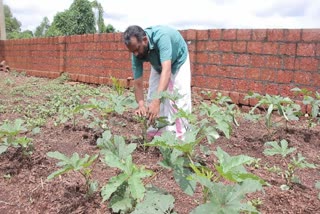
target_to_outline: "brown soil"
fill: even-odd
[[[23,159],[16,149],[10,149],[7,153],[0,155],[0,213],[6,214],[15,213],[110,213],[106,202],[102,203],[102,198],[98,193],[88,200],[85,196],[84,181],[77,173],[68,173],[49,181],[45,180],[49,174],[58,169],[55,160],[46,156],[48,151],[59,151],[67,155],[77,152],[81,155],[98,153],[99,151],[95,145],[96,139],[102,134],[86,127],[87,123],[78,123],[76,129],[71,128],[69,123],[54,127],[53,122],[49,120],[38,135],[32,136],[30,132],[26,135],[33,137],[34,153],[29,157]],[[285,130],[283,126],[276,129],[276,133],[269,139],[265,128],[262,122],[255,123],[239,118],[239,127],[234,127],[231,138],[220,137],[210,148],[214,150],[219,146],[231,155],[243,154],[260,159],[259,166],[246,168],[251,172],[259,176],[271,185],[264,187],[264,193],[260,192],[249,195],[248,198],[253,199],[259,198],[262,202],[258,209],[261,213],[315,214],[320,212],[320,201],[318,197],[319,190],[315,189],[315,183],[320,180],[320,169],[301,169],[297,172],[302,184],[294,184],[290,190],[285,191],[280,189],[281,184],[285,184],[285,179],[275,173],[266,171],[266,167],[276,165],[285,168],[284,160],[275,156],[263,156],[264,144],[267,140],[277,140],[285,139],[289,142],[289,146],[297,148],[296,152],[289,155],[289,160],[300,151],[309,163],[320,165],[320,126],[310,129],[306,128],[306,123],[305,119],[289,124],[289,129]],[[162,157],[156,149],[148,149],[144,151],[140,146],[133,154],[135,164],[143,165],[157,173],[150,183],[169,192],[175,199],[175,211],[180,214],[190,213],[201,199],[201,192],[200,187],[193,197],[189,196],[182,192],[173,177],[173,173],[168,170],[159,170],[162,168],[157,163]],[[113,134],[125,136],[136,135],[141,135],[141,126],[132,119],[132,112],[126,112],[121,116],[113,115],[111,120],[116,121],[111,128]],[[115,175],[119,172],[99,161],[94,165],[93,174],[93,179],[98,180],[100,185],[105,184],[109,178]],[[0,114],[0,121],[17,118],[18,115],[11,113]],[[15,84],[23,83],[28,77],[18,76],[15,80]],[[200,97],[194,94],[194,106],[198,105]],[[0,98],[3,102],[11,98],[0,93]],[[203,158],[209,164],[213,162],[213,156]],[[9,74],[0,73],[5,79]],[[50,81],[43,78],[41,81]]]

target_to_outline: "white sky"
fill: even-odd
[[[134,24],[139,25],[144,28],[151,25],[166,24],[174,27],[178,29],[203,29],[226,28],[320,28],[320,0],[195,0],[160,0],[156,1],[150,0],[98,0],[102,5],[105,12],[104,19],[106,24],[112,24],[117,30],[124,31],[128,25]],[[22,24],[22,30],[34,30],[41,22],[46,15],[52,23],[54,15],[58,12],[62,12],[70,7],[74,0],[3,0],[3,3],[9,6],[13,14]]]

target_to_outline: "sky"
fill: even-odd
[[[163,0],[159,1],[147,0],[97,0],[102,4],[104,11],[104,20],[106,25],[110,24],[120,31],[124,31],[126,27],[133,24],[138,25],[144,28],[152,25],[165,24],[176,28],[180,30],[187,29],[217,29],[215,28],[234,29],[284,28],[288,29],[297,28],[320,28],[320,0],[195,0]],[[9,6],[14,17],[16,17],[22,24],[21,29],[34,31],[40,24],[44,17],[48,17],[50,24],[57,13],[68,9],[74,0],[3,0],[3,3]]]

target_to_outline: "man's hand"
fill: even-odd
[[[145,106],[143,105],[139,105],[138,109],[135,110],[135,114],[141,117],[143,116],[144,117],[148,116],[147,115],[147,110]]]
[[[148,107],[147,117],[148,117],[149,122],[153,122],[159,115],[160,111],[160,99],[154,99],[150,104]]]

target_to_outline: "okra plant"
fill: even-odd
[[[58,159],[59,161],[56,166],[62,167],[60,169],[50,174],[46,179],[50,180],[58,176],[66,173],[70,171],[78,172],[85,180],[86,196],[90,197],[91,196],[98,190],[98,182],[91,179],[92,170],[92,166],[94,162],[95,162],[99,155],[97,154],[90,156],[86,154],[83,158],[80,157],[78,153],[73,153],[72,157],[67,157],[67,156],[57,151],[53,152],[48,152],[47,155],[48,157]]]
[[[131,154],[136,148],[136,144],[132,143],[133,144],[126,145],[124,138],[121,136],[112,136],[110,131],[105,131],[102,136],[102,138],[97,139],[97,145],[101,150],[101,152],[104,156],[103,160],[107,165],[111,167],[118,168],[122,172],[119,174],[109,179],[108,183],[102,187],[101,192],[102,197],[104,201],[109,200],[109,205],[114,212],[120,212],[125,213],[132,212],[135,208],[138,202],[142,201],[145,195],[146,189],[143,183],[143,178],[149,177],[154,173],[151,171],[146,169],[142,166],[138,166],[132,162],[132,158]]]
[[[310,105],[311,107],[311,117],[309,117],[308,123],[308,127],[313,127],[317,124],[320,124],[320,94],[319,92],[315,92],[314,94],[310,91],[306,89],[302,89],[295,87],[297,88],[293,88],[291,91],[295,92],[295,94],[302,94],[303,96],[303,104],[306,105]]]
[[[277,141],[268,142],[264,143],[266,148],[263,153],[268,156],[281,155],[285,164],[286,164],[286,169],[283,170],[279,167],[274,166],[272,170],[276,172],[279,174],[286,180],[286,184],[282,185],[281,184],[281,189],[286,190],[291,188],[294,182],[295,183],[300,183],[300,180],[296,173],[298,169],[309,168],[316,168],[315,164],[309,163],[308,163],[302,155],[301,153],[298,153],[296,158],[293,156],[291,161],[288,164],[285,158],[285,157],[296,150],[296,148],[288,148],[288,142],[284,139],[280,141],[280,146]]]
[[[255,115],[254,111],[259,107],[263,109],[267,113],[263,116],[265,116],[265,124],[269,134],[269,136],[272,134],[271,131],[274,126],[279,124],[283,120],[285,120],[285,125],[287,130],[288,128],[288,121],[295,121],[299,120],[299,116],[301,116],[301,106],[295,103],[288,97],[284,97],[277,95],[271,95],[267,94],[265,95],[261,95],[258,93],[253,93],[249,92],[245,99],[257,99],[258,103],[252,108],[247,116],[249,119],[251,115]],[[274,111],[277,111],[282,118],[278,121],[273,121],[272,116]]]
[[[32,139],[25,136],[20,137],[22,136],[20,135],[27,131],[27,129],[24,125],[24,121],[21,119],[15,119],[17,120],[11,122],[7,121],[4,122],[0,127],[0,154],[1,154],[7,151],[9,147],[19,148],[22,150],[22,154],[25,156],[32,154],[34,147],[33,149]]]

